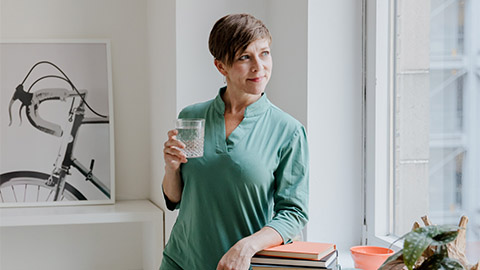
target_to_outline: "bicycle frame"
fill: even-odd
[[[67,126],[68,133],[64,135],[51,176],[47,184],[48,185],[56,185],[56,189],[54,197],[54,201],[57,201],[63,194],[65,187],[65,179],[66,175],[70,174],[70,169],[72,166],[76,169],[83,175],[86,177],[86,181],[90,181],[94,185],[104,194],[110,199],[110,189],[98,179],[92,172],[94,163],[94,159],[91,162],[89,170],[75,158],[73,156],[73,152],[75,145],[77,133],[81,125],[86,124],[100,124],[109,123],[109,118],[85,118],[85,104],[83,100],[86,98],[87,92],[86,90],[79,90],[83,98],[77,106],[72,108],[71,113],[73,113],[73,120],[71,116]],[[79,95],[74,94],[69,96],[74,98]]]

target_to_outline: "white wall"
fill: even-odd
[[[0,38],[5,39],[111,39],[114,112],[116,198],[120,200],[125,199],[142,199],[147,198],[151,175],[148,154],[150,150],[150,121],[149,100],[147,94],[147,74],[146,1],[116,0],[104,0],[100,1],[92,0],[79,1],[75,0],[46,0],[42,1],[28,0],[1,0],[0,33]]]
[[[176,23],[175,0],[166,0],[162,1],[152,0],[148,0],[147,4],[148,36],[148,63],[149,91],[150,105],[149,103],[151,120],[150,157],[149,167],[152,173],[150,185],[150,197],[152,201],[165,210],[165,234],[169,235],[176,217],[176,213],[166,210],[161,185],[164,172],[163,145],[167,138],[167,133],[174,125],[177,113],[176,99],[176,78],[177,74],[176,69],[177,64],[176,59]]]
[[[351,246],[360,244],[363,212],[362,203],[362,151],[362,77],[361,1],[350,0],[340,1],[309,1],[308,10],[308,136],[310,148],[311,167],[310,184],[310,221],[307,232],[308,240],[335,242],[339,249],[347,249]]]
[[[308,128],[307,123],[307,57],[308,0],[268,0],[267,15],[266,23],[273,38],[271,49],[273,60],[273,70],[271,79],[267,87],[266,92],[269,98],[274,104],[293,116]]]

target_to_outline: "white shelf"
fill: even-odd
[[[17,208],[0,208],[0,227],[52,225],[94,224],[109,223],[142,222],[158,222],[163,223],[163,211],[148,200],[135,200],[133,201],[119,201],[115,204],[111,205],[66,206],[54,207],[39,207]]]
[[[86,228],[100,224],[131,223],[138,223],[142,224],[140,228],[142,232],[142,253],[143,267],[140,269],[151,270],[159,269],[164,245],[163,229],[164,223],[164,215],[163,211],[148,200],[136,200],[134,201],[119,201],[112,205],[65,206],[53,207],[36,207],[0,208],[0,235],[6,233],[10,230],[18,231],[19,228],[27,233],[41,233],[50,231],[48,225],[82,225],[79,227],[72,227],[80,232],[84,232]],[[79,247],[75,241],[66,244],[63,242],[52,239],[51,246],[61,243],[59,247],[60,256],[66,258],[70,255],[69,251]],[[104,254],[92,255],[82,250],[78,253],[87,254],[83,259],[87,261],[91,260],[101,261],[101,265],[108,265],[109,262],[105,260]],[[41,257],[36,264],[40,267],[37,269],[65,269],[61,262],[57,268],[46,267],[51,263],[50,258],[45,258],[44,262]],[[4,264],[12,266],[7,269],[25,269],[18,267],[18,261],[12,260],[8,261],[7,258],[2,258]],[[28,243],[29,247],[34,249],[39,248],[48,243],[37,243],[34,241]],[[8,243],[4,242],[2,246],[9,246],[11,250],[16,243]],[[95,234],[95,229],[87,229],[93,234]],[[110,269],[103,267],[98,267],[94,269]],[[12,251],[15,255],[22,251]],[[85,269],[80,266],[72,269]],[[113,265],[117,261],[116,259],[112,261]],[[87,246],[82,249],[91,249]]]

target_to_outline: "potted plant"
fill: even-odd
[[[379,270],[401,270],[399,269],[418,270],[443,269],[450,270],[462,269],[473,270],[479,270],[479,262],[475,265],[470,265],[466,259],[465,254],[466,237],[465,228],[468,221],[467,217],[462,217],[459,226],[441,225],[432,225],[426,216],[422,218],[426,226],[422,227],[417,223],[414,224],[413,230],[399,239],[404,239],[404,244],[403,249],[394,254],[386,260]]]

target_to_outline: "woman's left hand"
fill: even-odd
[[[224,255],[217,266],[217,270],[248,270],[250,266],[251,259],[255,253],[254,249],[248,245],[248,239],[242,239],[229,249]]]

